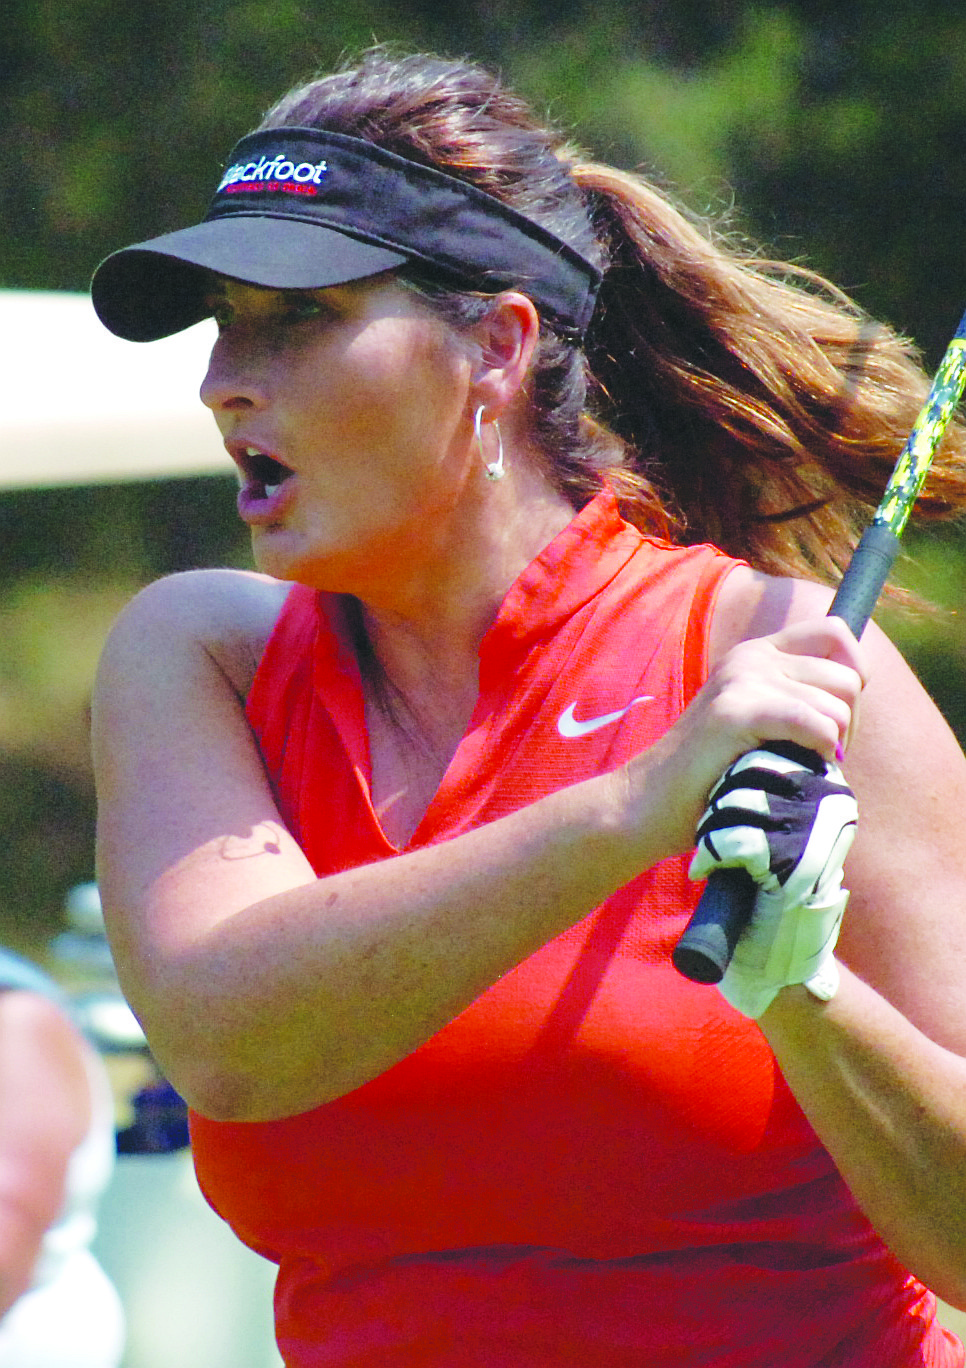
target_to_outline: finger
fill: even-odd
[[[848,701],[823,688],[789,677],[749,679],[745,677],[736,679],[713,700],[712,706],[718,725],[735,739],[736,755],[773,741],[789,741],[817,752],[826,760],[834,759],[838,748],[847,744],[853,711]]]
[[[862,676],[850,666],[836,661],[807,655],[801,656],[784,654],[780,658],[780,667],[786,679],[792,684],[799,685],[824,692],[846,703],[850,709],[857,705],[864,686]]]
[[[842,654],[831,657],[819,657],[811,654],[801,655],[791,652],[783,652],[783,658],[790,676],[802,684],[823,691],[847,704],[850,712],[847,723],[843,726],[840,711],[834,710],[840,729],[840,745],[835,758],[841,760],[856,730],[861,696],[868,681],[867,663],[863,653],[855,649],[854,639],[842,623],[843,630],[852,641],[846,640],[846,649]]]
[[[782,651],[794,656],[810,656],[836,662],[856,672],[863,688],[868,681],[870,671],[866,654],[847,625],[840,618],[824,617],[790,624],[767,639]]]
[[[731,717],[739,720],[743,703],[747,708],[749,721],[758,708],[780,708],[783,695],[794,701],[805,701],[813,708],[831,714],[844,744],[851,726],[852,716],[863,686],[862,678],[850,665],[814,655],[797,655],[779,649],[771,638],[740,643],[731,653],[719,674],[726,704]]]

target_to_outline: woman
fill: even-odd
[[[56,986],[33,965],[0,947],[0,1321],[0,1364],[5,1368],[118,1368],[124,1345],[123,1311],[116,1291],[89,1250],[96,1228],[96,1208],[114,1167],[114,1105],[104,1066],[73,1024]]]
[[[584,161],[491,77],[470,64],[377,52],[284,98],[234,153],[204,224],[119,252],[98,269],[92,293],[101,319],[119,335],[146,341],[213,314],[219,330],[202,393],[240,470],[240,505],[260,573],[201,571],[152,585],[122,614],[104,654],[96,697],[100,877],[119,974],[163,1068],[191,1105],[195,1160],[206,1195],[244,1241],[279,1264],[276,1331],[288,1365],[962,1364],[962,1349],[935,1322],[931,1293],[966,1303],[966,1037],[958,961],[965,940],[956,812],[966,794],[964,756],[898,655],[876,629],[858,647],[841,623],[826,619],[828,589],[924,398],[927,382],[896,339],[818,282],[735,256],[640,179]],[[719,994],[676,976],[668,958],[698,895],[687,866],[709,791],[728,765],[766,740],[842,755],[863,816],[846,868],[851,900],[835,965],[842,857],[855,825],[851,808],[824,845],[806,893],[755,921]],[[964,438],[957,429],[941,454],[926,511],[962,506]],[[812,934],[774,973],[774,945]],[[821,782],[848,806],[852,797],[831,767]]]

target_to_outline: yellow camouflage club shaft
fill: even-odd
[[[966,313],[949,344],[934,378],[928,397],[904,446],[875,515],[874,522],[888,525],[897,536],[901,535],[925,480],[931,461],[946,428],[961,399],[966,381]]]
[[[966,382],[966,313],[945,352],[925,402],[904,445],[872,521],[852,555],[828,614],[843,619],[857,638],[861,637],[898,553],[901,536],[945,430],[959,404]],[[744,868],[722,868],[711,874],[697,908],[671,955],[675,969],[696,983],[719,983],[730,962],[734,947],[753,910],[758,886]],[[820,769],[823,761],[816,755],[815,762]]]
[[[933,457],[948,424],[957,408],[966,385],[966,317],[965,313],[945,352],[931,385],[928,396],[904,445],[871,524],[862,537],[850,561],[829,612],[845,620],[857,638],[861,636],[898,553],[901,536],[926,477]]]

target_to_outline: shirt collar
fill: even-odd
[[[621,518],[614,492],[607,486],[547,545],[511,585],[494,623],[481,642],[481,657],[492,651],[504,656],[527,649],[536,640],[551,633],[593,597],[623,569],[643,541],[640,532]]]

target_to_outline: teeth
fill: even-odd
[[[245,448],[245,454],[249,457],[257,457],[262,454],[259,449],[251,446]]]
[[[264,494],[266,498],[273,496],[276,491],[280,488],[280,482],[273,484],[267,484],[263,486],[264,490]]]

